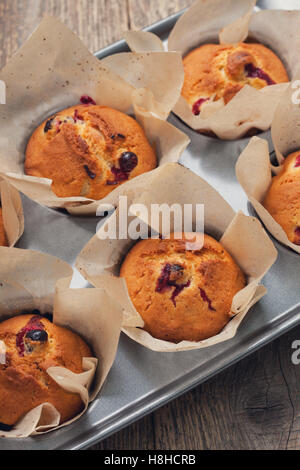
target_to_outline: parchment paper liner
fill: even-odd
[[[286,246],[290,247],[295,251],[300,254],[300,246],[293,243],[288,239],[287,235],[283,229],[275,220],[262,204],[269,189],[272,181],[272,172],[277,174],[280,170],[281,166],[275,167],[271,165],[270,159],[268,142],[263,139],[254,136],[241,154],[236,165],[236,175],[239,182],[243,188],[256,212],[270,233],[279,241]],[[279,116],[276,111],[276,120],[274,120],[275,127],[272,126],[273,143],[277,151],[277,157],[279,164],[284,158],[279,149],[284,150],[285,155],[292,152],[289,148],[300,149],[299,132],[299,124],[300,120],[294,122],[292,127],[285,126],[285,118],[288,119],[288,115]],[[288,133],[288,141],[284,135],[285,128]],[[279,120],[284,128],[279,128]],[[299,107],[298,112],[300,118]]]
[[[120,302],[124,310],[123,330],[129,337],[148,348],[157,351],[179,351],[203,348],[232,338],[235,334],[239,325],[251,306],[259,300],[266,292],[266,288],[259,283],[274,262],[277,256],[277,251],[257,219],[240,213],[236,214],[216,190],[198,176],[178,164],[166,164],[155,172],[144,176],[144,189],[142,193],[133,188],[129,198],[132,203],[140,203],[146,205],[150,214],[150,204],[156,203],[160,204],[165,203],[170,205],[174,203],[185,204],[205,204],[205,231],[218,239],[234,258],[248,277],[248,285],[234,296],[232,307],[232,319],[219,335],[200,342],[184,341],[177,344],[156,339],[142,329],[144,323],[141,317],[135,309],[129,297],[125,280],[119,277],[119,270],[124,257],[136,241],[128,240],[100,240],[96,234],[80,253],[77,259],[76,266],[84,277],[95,286],[102,286],[114,298]],[[109,218],[98,232],[105,232],[109,223]],[[147,227],[151,227],[144,218],[140,217]],[[130,213],[135,215],[137,208]],[[173,230],[177,231],[176,226],[172,225]]]
[[[0,431],[0,437],[19,438],[42,433],[65,426],[77,420],[87,409],[89,402],[95,399],[105,380],[114,361],[118,344],[122,319],[122,311],[119,305],[101,289],[70,289],[69,287],[73,272],[71,267],[66,263],[52,256],[29,250],[0,247],[0,277],[1,281],[0,312],[1,321],[12,316],[37,309],[42,313],[53,312],[54,323],[71,329],[81,335],[93,349],[95,357],[83,359],[83,367],[85,371],[81,374],[75,374],[63,367],[50,367],[47,372],[57,383],[67,390],[79,393],[84,403],[84,410],[77,416],[71,420],[59,426],[60,416],[54,406],[48,403],[44,403],[25,415],[11,432]]]
[[[293,79],[300,63],[300,11],[270,10],[264,10],[253,14],[254,0],[197,0],[178,20],[169,37],[168,46],[168,51],[179,51],[183,56],[191,50],[204,43],[211,42],[217,42],[218,34],[220,43],[232,44],[245,40],[248,36],[272,49],[282,60],[291,79]],[[194,116],[188,104],[182,95],[173,110],[181,119],[193,129],[211,131],[222,139],[236,139],[245,135],[250,129],[255,128],[265,131],[270,127],[275,110],[280,98],[287,88],[288,84],[284,83],[270,86],[257,90],[247,85],[225,106],[223,100],[204,103],[199,116]],[[164,50],[164,46],[156,36],[150,33],[140,32],[126,32],[125,38],[132,50],[139,52]]]
[[[180,55],[172,52],[166,57],[165,53],[142,54],[130,53],[118,54],[109,69],[109,60],[100,61],[88,51],[79,38],[55,18],[45,17],[38,28],[0,73],[0,79],[7,84],[7,104],[0,107],[0,174],[17,188],[34,200],[47,206],[66,208],[74,213],[89,214],[95,213],[95,204],[88,204],[94,200],[79,197],[59,198],[51,191],[51,180],[24,175],[25,150],[28,140],[35,129],[42,121],[55,112],[78,103],[82,95],[89,95],[100,105],[106,105],[126,113],[135,113],[136,119],[140,121],[151,143],[156,149],[159,164],[169,161],[177,161],[190,140],[181,131],[164,121],[170,111],[178,100],[184,76]],[[127,66],[126,81],[112,70],[119,62]],[[170,69],[174,69],[178,72],[165,78]]]
[[[24,219],[23,208],[21,198],[19,193],[12,185],[5,181],[0,179],[0,204],[2,208],[2,213],[4,228],[7,236],[8,244],[10,247],[14,246],[19,239],[23,233],[24,229]]]

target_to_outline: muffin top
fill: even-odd
[[[211,98],[215,101],[223,98],[226,105],[246,84],[258,89],[278,83],[288,82],[289,78],[282,62],[271,50],[261,44],[253,43],[240,43],[236,45],[205,44],[192,51],[184,57],[183,61],[185,73],[185,78],[182,91],[182,95],[188,102],[192,108],[192,112],[196,115],[200,114],[202,104]]]
[[[205,234],[203,248],[198,248],[203,235],[198,234],[186,234],[177,239],[173,233],[169,239],[149,239],[138,242],[127,255],[121,267],[120,276],[125,278],[130,297],[135,307],[145,322],[144,329],[156,338],[177,343],[184,340],[199,341],[215,335],[220,332],[230,319],[232,301],[235,294],[245,286],[246,280],[241,270],[220,243]],[[191,246],[190,241],[192,235],[194,236],[195,244]]]
[[[263,205],[276,221],[283,229],[286,233],[289,240],[296,245],[300,245],[300,150],[288,155],[283,164],[280,173],[272,178],[272,182],[270,187],[264,200]]]
[[[60,366],[68,369],[75,373],[83,373],[82,362],[83,357],[91,357],[91,350],[87,345],[78,335],[67,329],[53,324],[45,318],[37,315],[25,314],[14,317],[0,323],[0,340],[4,342],[6,349],[6,355],[5,364],[0,364],[0,429],[6,426],[13,426],[24,415],[40,404],[48,402],[54,405],[61,415],[61,422],[68,420],[80,412],[83,405],[79,395],[67,392],[56,383],[46,372],[49,367]]]
[[[2,213],[2,209],[0,206],[0,246],[7,246],[7,239],[4,227]]]
[[[155,152],[148,141],[144,131],[135,119],[117,110],[107,107],[90,104],[74,106],[57,113],[42,123],[31,136],[26,150],[25,173],[28,175],[52,179],[52,189],[57,196],[62,197],[80,196],[98,200],[106,196],[115,188],[126,181],[155,168],[157,163]]]

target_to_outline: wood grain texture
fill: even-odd
[[[0,0],[0,67],[3,67],[7,60],[24,42],[28,36],[38,25],[44,15],[49,14],[58,18],[62,21],[76,33],[77,33],[90,50],[94,52],[115,41],[122,38],[122,33],[128,29],[128,6],[126,0],[36,0]]]
[[[300,327],[299,327],[214,378],[182,396],[159,410],[93,447],[94,450],[163,449],[300,449],[300,365],[294,366],[291,361],[292,350],[291,345],[294,340],[300,340]],[[91,51],[95,51],[121,38],[123,31],[129,28],[138,29],[161,19],[191,4],[191,0],[0,0],[0,66],[1,68],[39,23],[45,13],[55,15],[80,36]]]
[[[193,3],[193,0],[171,0],[173,1],[164,0],[158,1],[160,0],[128,0],[129,25],[131,29],[140,29],[153,23],[161,19],[165,18],[178,11],[179,11]]]

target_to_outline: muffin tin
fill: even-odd
[[[236,362],[300,323],[300,307],[299,286],[300,268],[299,255],[281,245],[271,237],[278,251],[278,260],[265,277],[264,283],[269,293],[257,304],[251,310],[242,323],[236,335],[233,339],[205,349],[178,353],[156,353],[146,349],[122,335],[116,360],[101,393],[101,400],[97,399],[92,403],[87,412],[80,420],[69,426],[46,435],[18,440],[0,440],[0,449],[19,450],[65,449],[72,450],[84,449],[126,426]],[[246,138],[235,141],[222,141],[198,134],[190,129],[175,116],[171,114],[169,121],[190,137],[191,143],[181,158],[181,163],[205,179],[220,192],[236,211],[241,210],[246,214],[255,215],[235,177],[235,166],[238,156],[250,140]],[[25,232],[17,247],[38,250],[57,256],[73,265],[76,257],[83,247],[95,233],[98,220],[94,217],[73,217],[64,212],[56,211],[41,206],[22,195],[25,215]],[[182,12],[158,23],[147,29],[165,39]],[[120,41],[95,54],[99,59],[114,53],[128,51],[125,41]],[[86,283],[78,273],[73,281],[72,287],[86,287]],[[263,1],[258,3],[262,8],[281,7],[280,2]],[[259,136],[268,140],[272,151],[271,141],[269,132]],[[289,1],[287,6],[297,8],[297,1]]]

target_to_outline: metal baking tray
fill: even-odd
[[[264,279],[264,283],[268,289],[268,294],[250,310],[233,339],[205,349],[176,353],[155,353],[142,347],[122,334],[116,360],[105,384],[98,398],[92,403],[87,412],[80,420],[65,428],[40,436],[18,440],[0,440],[0,449],[21,450],[85,449],[154,410],[233,364],[300,323],[300,295],[299,291],[300,261],[299,255],[281,245],[273,239],[279,254],[278,260]],[[35,249],[60,257],[73,265],[77,254],[94,234],[97,222],[96,218],[71,217],[65,213],[42,207],[22,195],[25,209],[25,232],[17,247]],[[235,210],[242,210],[253,215],[253,211],[248,203],[245,195],[236,180],[234,167],[238,156],[249,140],[243,139],[233,142],[226,142],[196,134],[172,114],[170,122],[188,134],[191,139],[191,144],[180,160],[183,164],[204,178],[217,189]],[[182,12],[158,23],[147,29],[165,38]],[[95,54],[100,58],[113,53],[129,50],[123,40]],[[280,8],[284,2],[284,7],[293,8],[298,2],[262,1],[258,5],[263,8]],[[75,278],[74,287],[87,285],[78,274]],[[261,135],[270,141],[269,132]]]

